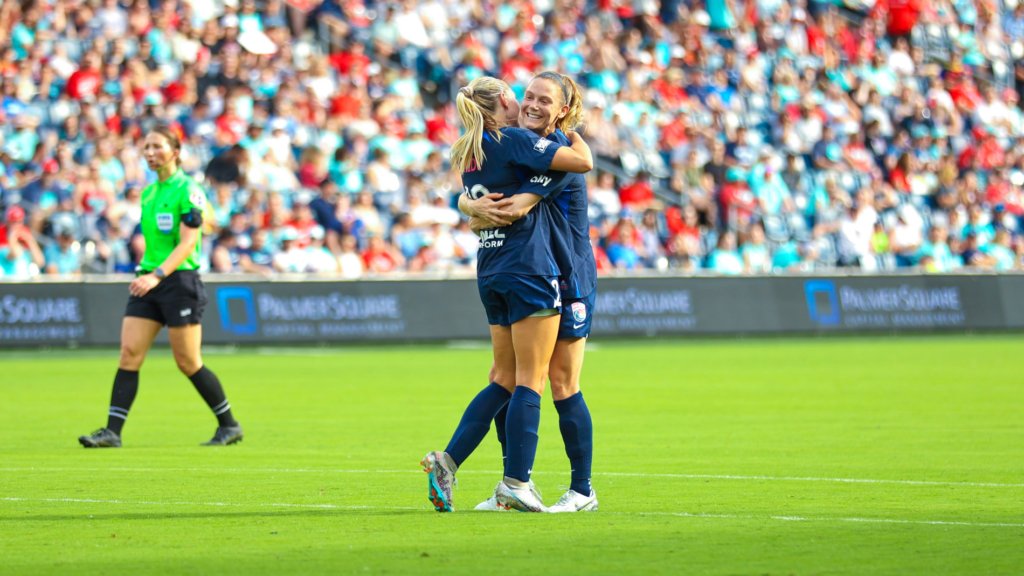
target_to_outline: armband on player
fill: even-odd
[[[203,218],[202,211],[196,208],[192,208],[189,212],[182,215],[181,222],[185,225],[191,228],[199,228],[203,223]]]

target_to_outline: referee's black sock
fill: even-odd
[[[129,411],[137,393],[140,372],[124,370],[119,368],[115,376],[108,416],[107,428],[120,436],[122,428],[128,416]]]
[[[199,393],[217,417],[220,426],[236,426],[237,422],[232,418],[231,407],[226,397],[220,382],[216,375],[204,366],[189,378]]]

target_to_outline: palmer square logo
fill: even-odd
[[[883,328],[890,327],[936,327],[962,325],[965,319],[959,288],[953,286],[931,287],[925,288],[908,285],[859,287],[839,284],[831,280],[810,280],[805,283],[805,293],[809,317],[811,322],[823,327]]]
[[[225,286],[217,288],[216,295],[221,328],[226,334],[277,339],[319,339],[328,340],[370,336],[392,336],[406,331],[406,323],[402,316],[398,294],[385,294],[352,296],[339,293],[317,294],[300,285],[299,288],[290,287],[277,295],[247,286]]]

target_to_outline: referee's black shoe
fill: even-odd
[[[79,441],[85,448],[121,447],[121,440],[118,434],[106,428],[100,428],[94,432],[89,436],[80,436]]]
[[[202,444],[209,446],[221,446],[233,444],[239,442],[243,439],[243,430],[239,424],[234,426],[222,426],[218,427],[213,438],[209,441]]]

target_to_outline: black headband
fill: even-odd
[[[551,72],[542,72],[535,77],[538,78],[542,78],[556,81],[559,85],[563,94],[563,101],[565,105],[569,105],[569,100],[568,89],[561,75]]]

